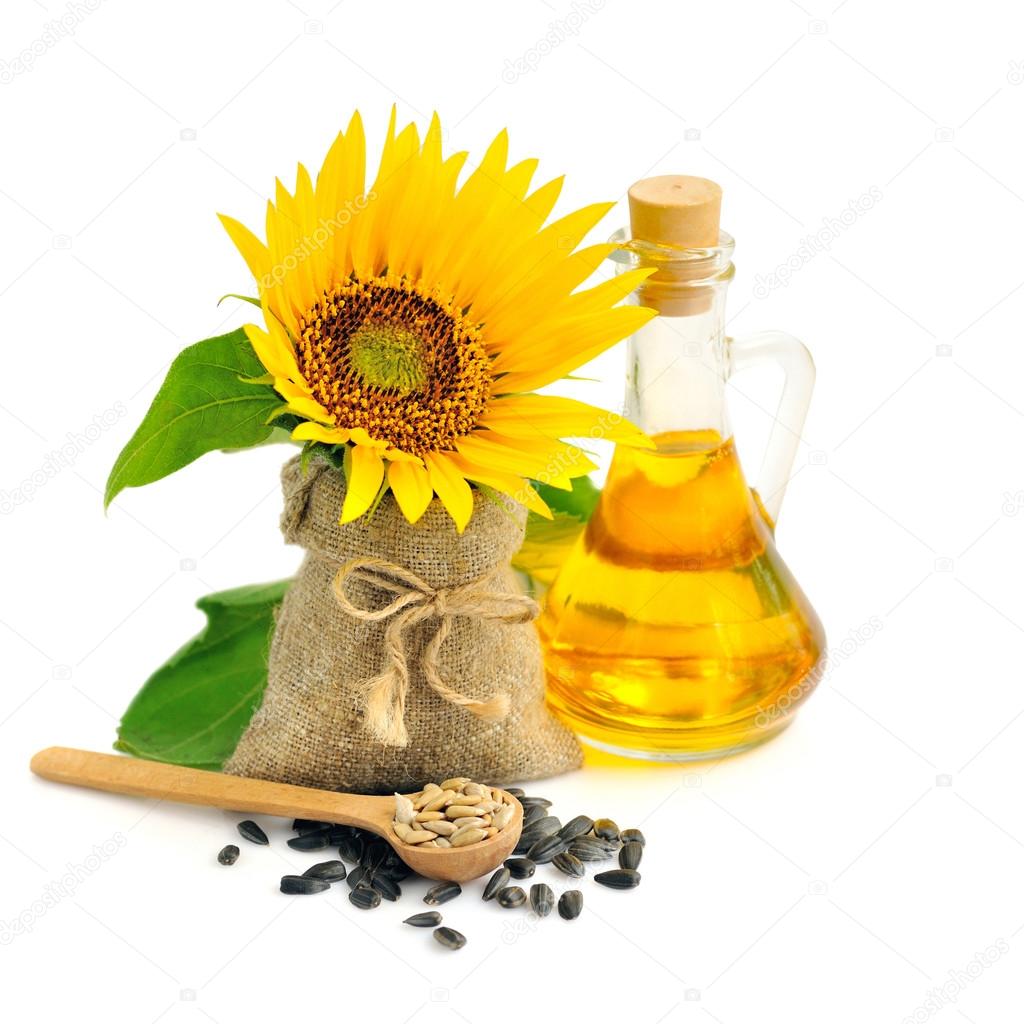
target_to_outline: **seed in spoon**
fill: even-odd
[[[232,865],[237,861],[240,854],[239,848],[234,845],[226,845],[218,854],[218,862],[223,865],[228,866]]]
[[[256,822],[247,819],[239,823],[237,827],[240,834],[244,838],[258,845],[269,845],[269,840],[265,832]]]

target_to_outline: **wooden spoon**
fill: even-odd
[[[507,796],[515,809],[511,821],[499,834],[474,845],[456,848],[428,848],[403,843],[391,829],[395,806],[394,796],[370,796],[335,792],[234,776],[216,772],[186,768],[156,762],[63,747],[49,747],[33,756],[30,767],[35,774],[53,781],[106,791],[289,818],[304,818],[359,827],[381,836],[413,871],[429,878],[461,882],[484,875],[498,867],[512,852],[522,831],[523,809],[517,799]]]

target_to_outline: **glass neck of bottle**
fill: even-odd
[[[659,314],[628,339],[625,415],[656,441],[661,451],[712,447],[731,436],[725,404],[725,387],[728,374],[728,349],[724,330],[726,290],[734,272],[731,262],[732,240],[723,234],[718,248],[702,250],[682,250],[628,241],[611,256],[623,271],[639,266],[656,268],[654,274],[631,296],[631,301],[658,309]],[[622,231],[611,240],[621,242]]]

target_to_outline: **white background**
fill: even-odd
[[[69,9],[57,0],[5,2],[0,27],[0,285],[2,492],[2,537],[0,740],[4,801],[0,824],[0,999],[4,1019],[187,1023],[305,1016],[482,1024],[584,1013],[629,1022],[1004,1022],[1019,1014],[1024,937],[1020,550],[1024,519],[1022,357],[1024,16],[997,0],[960,5],[884,0],[773,0],[755,3],[388,3],[267,0],[255,3],[98,4],[18,74],[11,63]],[[640,890],[621,895],[584,883],[586,910],[573,925],[482,905],[474,889],[443,913],[471,942],[455,955],[398,922],[418,907],[422,886],[370,915],[353,909],[342,891],[292,900],[276,892],[278,875],[312,861],[283,847],[284,823],[271,822],[272,848],[246,846],[232,870],[213,858],[234,837],[233,816],[63,789],[29,777],[29,755],[53,742],[109,750],[119,714],[148,673],[202,624],[191,603],[203,592],[289,574],[299,557],[277,534],[279,449],[204,459],[171,479],[122,495],[104,518],[100,496],[106,474],[180,347],[243,322],[245,311],[215,300],[250,283],[214,212],[258,224],[275,176],[317,161],[357,105],[376,148],[392,101],[407,118],[442,113],[452,145],[479,155],[496,130],[509,127],[514,157],[540,155],[546,176],[570,173],[561,209],[622,194],[634,179],[661,171],[706,174],[725,186],[724,227],[738,239],[730,330],[782,327],[806,339],[818,360],[818,387],[779,529],[780,547],[826,623],[835,655],[826,680],[787,734],[747,756],[684,768],[599,766],[531,788],[553,798],[564,819],[580,811],[643,827],[650,841]],[[774,399],[770,378],[739,381],[732,408],[745,458],[756,458]],[[802,241],[874,187],[882,198],[809,260],[799,256]],[[108,839],[118,851],[41,914],[39,900]],[[621,352],[601,361],[608,382],[592,399],[617,402]],[[56,475],[40,478],[51,452],[70,442],[76,450]],[[757,288],[780,265],[792,268],[786,287]],[[594,235],[602,238],[626,219],[622,206]]]

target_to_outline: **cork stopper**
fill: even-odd
[[[628,191],[631,232],[633,240],[684,249],[712,248],[718,246],[722,188],[706,178],[682,175],[663,175],[637,181]],[[681,316],[703,312],[710,307],[712,296],[709,289],[679,287],[690,280],[704,276],[699,269],[681,264],[664,266],[643,285],[641,300],[664,315]]]

